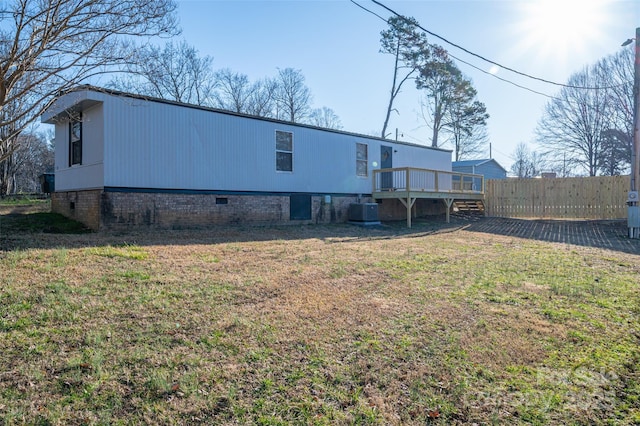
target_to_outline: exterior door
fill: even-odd
[[[393,155],[393,150],[391,146],[387,146],[381,145],[381,169],[389,169],[393,167],[393,163],[392,159]],[[380,186],[382,190],[388,190],[393,189],[393,172],[384,172],[380,174],[381,176],[381,186]]]

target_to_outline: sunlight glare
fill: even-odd
[[[611,0],[533,0],[522,3],[522,19],[517,24],[517,29],[522,38],[519,48],[522,53],[526,52],[535,54],[537,60],[565,61],[570,53],[582,54],[589,48],[590,44],[596,41],[603,35],[603,31],[609,18],[607,11],[607,6]]]

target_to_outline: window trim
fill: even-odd
[[[281,173],[293,173],[294,169],[294,136],[293,132],[289,131],[279,130],[275,130],[275,166],[276,172]],[[278,133],[286,133],[290,135],[291,143],[291,149],[290,151],[278,149]],[[278,153],[289,154],[291,158],[291,170],[282,170],[278,168]]]
[[[83,155],[83,129],[82,116],[78,119],[70,119],[68,129],[69,133],[68,137],[69,145],[69,167],[72,167],[76,165],[82,165]],[[79,129],[79,135],[77,139],[74,139],[74,125],[78,125]],[[79,158],[76,158],[74,154],[74,148],[76,145],[79,146]]]
[[[368,163],[368,144],[359,142],[356,142],[356,165],[355,163],[356,169],[356,177],[369,178]],[[365,155],[363,159],[358,156],[360,146],[363,146],[365,149]],[[364,170],[365,174],[359,173],[359,166],[362,162],[365,166]]]

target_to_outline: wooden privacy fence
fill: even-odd
[[[519,179],[488,180],[485,184],[485,207],[487,216],[508,217],[586,219],[623,219],[627,217],[627,207],[626,202],[630,184],[630,176],[596,177]]]

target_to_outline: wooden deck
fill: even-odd
[[[442,199],[447,207],[446,214],[447,223],[449,222],[451,206],[455,200],[484,200],[484,194],[485,184],[483,175],[450,172],[426,169],[405,167],[401,168],[382,169],[373,171],[373,181],[372,198],[377,199],[399,199],[407,209],[407,226],[411,228],[412,208],[417,199]]]

